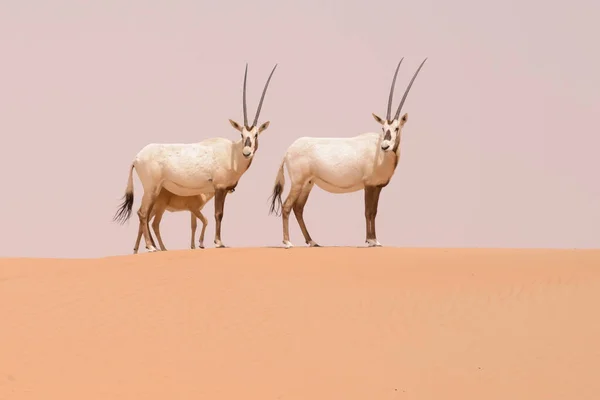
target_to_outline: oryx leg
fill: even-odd
[[[200,220],[203,225],[201,230],[199,242],[199,248],[204,248],[204,243],[203,245],[205,233],[208,221],[206,217],[204,216],[200,210],[193,210],[192,213],[193,213],[194,223],[196,218]]]
[[[293,205],[293,210],[298,223],[301,229],[303,235],[305,239],[305,243],[312,247],[320,247],[317,243],[312,240],[307,230],[305,222],[303,218],[303,211],[307,201],[309,195],[314,185],[312,182],[308,182],[302,189],[298,197]]]
[[[137,238],[134,246],[133,253],[133,254],[137,254],[138,252],[139,246],[143,232],[142,224],[141,223],[137,224],[139,225]]]
[[[147,220],[148,229],[149,231],[149,235],[152,246],[157,247],[156,243],[157,243],[153,236],[152,231],[151,229],[150,231],[150,223],[153,219],[156,212],[155,206],[156,202],[155,200],[150,207],[149,216]]]
[[[377,213],[379,198],[382,188],[382,187],[368,186],[364,188],[365,196],[365,208],[366,230],[366,242],[368,245],[368,247],[377,247],[382,245],[377,241],[376,235],[375,222]]]
[[[143,234],[146,245],[146,249],[150,252],[153,252],[157,251],[149,229],[149,219],[154,202],[160,191],[161,187],[159,187],[150,189],[145,191],[142,200],[141,205],[137,213],[138,213],[139,220],[142,227]]]
[[[190,212],[191,220],[191,245],[190,243],[191,249],[195,249],[195,235],[197,227],[197,221],[196,217],[193,212]]]
[[[290,242],[289,231],[289,216],[296,202],[302,191],[304,185],[295,183],[293,183],[291,187],[290,191],[283,205],[282,210],[283,232],[283,243],[286,248],[290,248],[294,245]]]
[[[164,214],[165,210],[166,209],[161,209],[163,210],[157,210],[154,216],[152,223],[152,228],[157,238],[161,251],[167,251],[166,247],[165,247],[160,234],[160,223]]]
[[[135,245],[134,244],[133,254],[137,254],[138,252],[139,246],[143,233],[143,226],[141,222],[139,222],[138,225],[138,233]],[[150,236],[151,242],[153,246],[157,246],[156,245],[152,236],[151,234]]]
[[[214,242],[216,247],[219,248],[225,247],[221,240],[221,225],[223,217],[225,200],[228,193],[229,193],[230,189],[217,189],[215,192],[215,222],[216,220],[215,237]]]

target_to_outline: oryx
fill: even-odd
[[[246,64],[243,88],[243,110],[244,122],[243,126],[230,119],[230,124],[241,133],[241,138],[235,142],[225,138],[209,138],[196,143],[176,144],[163,144],[153,143],[146,146],[137,154],[130,166],[127,185],[123,201],[114,217],[116,221],[123,223],[130,217],[134,198],[133,193],[133,169],[135,168],[144,189],[141,205],[138,211],[140,226],[148,251],[156,251],[148,227],[148,218],[154,202],[163,187],[177,196],[193,196],[203,194],[215,194],[215,215],[216,227],[214,243],[218,247],[225,247],[221,240],[221,226],[226,195],[236,187],[240,178],[248,169],[258,148],[258,135],[269,127],[269,120],[257,127],[258,120],[267,88],[277,65],[275,65],[265,84],[252,125],[248,124],[246,101],[246,86],[248,65]]]
[[[349,193],[364,189],[366,228],[366,242],[369,247],[381,246],[376,237],[375,222],[379,198],[382,189],[390,182],[399,161],[401,132],[409,116],[405,113],[400,119],[400,113],[409,91],[426,58],[421,64],[409,83],[393,118],[391,116],[391,108],[396,78],[403,59],[398,63],[392,82],[385,121],[373,113],[374,119],[383,126],[381,133],[365,133],[353,137],[335,138],[302,137],[296,140],[287,150],[279,168],[271,198],[270,214],[275,211],[278,216],[282,205],[281,197],[284,185],[284,165],[287,169],[291,184],[291,189],[282,207],[283,243],[288,248],[293,246],[289,237],[289,216],[292,208],[307,244],[312,247],[318,246],[308,233],[303,217],[303,211],[311,190],[315,184],[322,189],[331,193]]]
[[[195,237],[197,226],[197,219],[201,219],[202,227],[199,240],[199,247],[204,249],[204,236],[208,221],[201,211],[208,201],[214,197],[214,193],[208,194],[202,194],[195,196],[179,196],[170,192],[163,187],[155,200],[147,221],[152,221],[151,225],[161,250],[166,251],[160,232],[160,222],[165,211],[174,212],[189,211],[191,218],[191,240],[190,245],[191,249],[195,249]],[[134,248],[134,255],[138,250],[142,235],[141,223],[138,230],[138,234]],[[155,246],[157,244],[152,240]]]

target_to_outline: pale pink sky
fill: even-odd
[[[403,108],[410,115],[402,141],[402,158],[392,182],[382,193],[377,222],[379,240],[386,246],[469,247],[597,247],[600,240],[599,130],[597,123],[600,58],[597,48],[600,4],[596,1],[549,2],[538,0],[487,2],[473,0],[377,1],[251,1],[127,1],[3,0],[0,4],[0,127],[4,144],[0,159],[5,195],[0,197],[1,256],[90,257],[131,253],[137,231],[137,215],[122,227],[111,220],[125,188],[128,168],[135,154],[149,142],[192,142],[215,136],[237,139],[239,134],[229,126],[228,118],[242,120],[241,88],[245,63],[249,63],[249,109],[254,112],[263,84],[274,63],[278,63],[261,114],[261,121],[271,120],[253,164],[225,205],[223,243],[232,246],[281,246],[281,218],[267,215],[267,201],[284,150],[299,136],[350,136],[379,129],[370,112],[384,114],[393,70],[401,57],[405,57],[398,79],[396,103],[419,62],[429,56]],[[322,245],[363,245],[365,232],[363,192],[337,196],[314,189],[304,215],[313,238]],[[188,248],[189,213],[165,214],[162,225],[163,238],[169,249]],[[209,221],[206,241],[211,248],[215,226],[212,201],[204,208]],[[298,224],[291,218],[292,242],[304,245]],[[136,175],[134,212],[143,192]]]

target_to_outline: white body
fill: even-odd
[[[399,145],[395,152],[381,150],[382,135],[377,133],[365,133],[354,137],[346,138],[326,138],[304,137],[297,139],[288,149],[284,157],[284,163],[288,171],[292,186],[297,182],[303,185],[311,181],[323,190],[332,193],[348,193],[361,190],[368,186],[375,186],[386,185],[393,176],[400,154]]]
[[[146,146],[136,155],[133,164],[145,190],[162,187],[179,196],[189,196],[214,193],[216,189],[223,189],[235,187],[240,178],[250,165],[252,159],[243,156],[241,141],[236,142],[223,138],[213,138],[191,144],[150,144]]]

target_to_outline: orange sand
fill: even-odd
[[[530,250],[357,249],[353,248],[243,249],[234,248],[168,252],[87,260],[32,259],[0,259],[0,399],[71,400],[271,399],[336,400],[369,399],[551,400],[600,399],[600,251]]]

